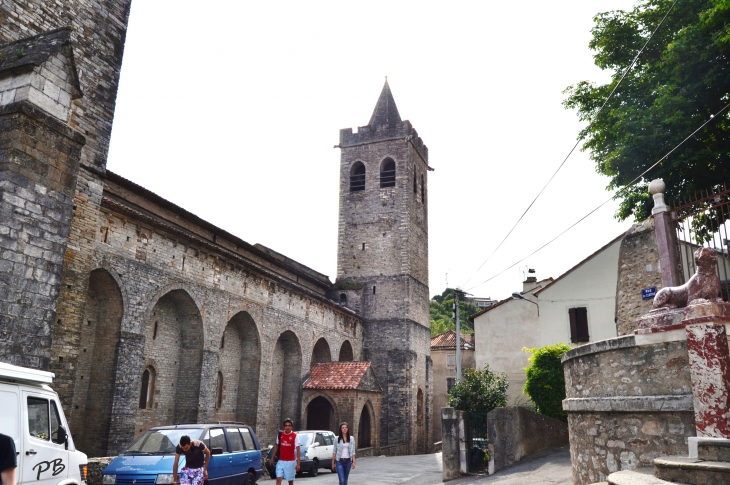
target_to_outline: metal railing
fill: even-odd
[[[677,238],[677,261],[681,283],[686,282],[696,271],[696,264],[694,260],[694,251],[701,246],[714,248],[718,253],[717,273],[721,281],[723,300],[728,301],[730,285],[730,261],[728,257],[728,252],[730,228],[730,192],[726,183],[711,190],[701,191],[693,196],[679,201],[679,205],[671,210],[671,220],[676,224]]]

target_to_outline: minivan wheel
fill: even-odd
[[[253,473],[249,472],[248,471],[246,478],[244,482],[244,485],[255,485],[255,477]]]
[[[313,462],[312,468],[310,469],[309,473],[311,477],[316,477],[318,474],[319,464],[317,459],[316,458]]]

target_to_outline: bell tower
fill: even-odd
[[[409,121],[402,121],[386,78],[385,83],[368,125],[359,127],[355,134],[352,129],[340,130],[341,153],[337,281],[335,286],[341,303],[360,313],[365,321],[364,360],[369,360],[383,389],[380,422],[380,442],[386,454],[410,454],[427,452],[427,437],[431,435],[431,376],[428,271],[428,197],[427,180],[429,170],[427,148]]]

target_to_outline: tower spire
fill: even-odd
[[[369,125],[370,127],[384,124],[394,125],[402,121],[388,83],[386,76],[384,85],[370,120]]]

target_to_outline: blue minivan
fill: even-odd
[[[175,451],[181,436],[188,435],[192,439],[202,440],[211,451],[212,455],[208,467],[208,485],[253,485],[262,474],[260,444],[253,430],[248,426],[236,423],[220,423],[216,424],[190,424],[152,428],[139,437],[126,451],[112,461],[103,472],[102,485],[173,485],[172,467],[174,463]],[[185,458],[183,454],[178,462],[181,470],[185,463]]]

